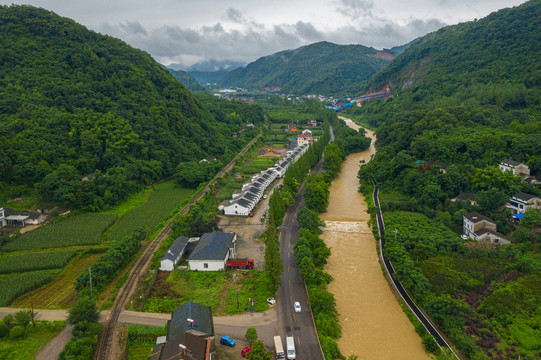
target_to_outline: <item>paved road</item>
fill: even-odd
[[[296,213],[300,208],[304,207],[304,200],[302,194],[305,186],[302,186],[298,194],[295,198],[295,202],[287,211],[282,225],[280,228],[280,251],[284,269],[281,278],[282,283],[278,291],[278,325],[281,329],[282,340],[285,348],[285,336],[293,336],[295,340],[296,351],[298,359],[324,360],[322,354],[319,344],[309,305],[308,297],[303,279],[295,261],[293,250],[295,244],[298,239],[298,231],[300,227],[296,218]],[[295,313],[293,305],[297,300],[301,304],[302,309],[300,313]]]

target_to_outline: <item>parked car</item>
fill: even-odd
[[[234,347],[236,343],[236,341],[232,338],[228,336],[223,336],[220,341],[220,343],[227,346]]]
[[[301,306],[299,302],[295,302],[294,305],[295,312],[300,313],[301,311]]]
[[[263,195],[263,199],[267,199],[268,196],[265,194]]]
[[[269,297],[271,298],[267,298],[267,302],[269,305],[273,305],[276,304],[276,301],[274,297]]]
[[[251,217],[255,216],[254,215],[253,211],[252,213],[251,211],[248,216]]]
[[[251,352],[252,348],[250,347],[245,347],[241,350],[241,354],[244,358],[245,357]]]

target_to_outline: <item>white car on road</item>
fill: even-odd
[[[295,312],[300,313],[301,311],[301,306],[299,302],[295,302],[294,305]]]

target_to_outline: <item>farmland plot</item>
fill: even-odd
[[[182,204],[188,199],[193,192],[192,189],[181,188],[172,181],[154,185],[154,190],[146,202],[141,206],[127,213],[119,221],[106,236],[107,241],[116,241],[126,236],[130,236],[135,229],[140,228],[144,229],[148,235],[152,233],[159,224],[166,219]]]
[[[22,236],[13,242],[7,244],[3,247],[3,251],[22,251],[83,245],[96,245],[100,243],[101,235],[113,224],[116,219],[116,215],[108,214],[92,214],[92,213],[69,217],[66,219],[42,227],[34,231]]]
[[[7,306],[17,296],[40,286],[55,279],[53,275],[50,271],[37,271],[35,272],[29,272],[6,275],[0,275],[0,306]]]
[[[65,251],[63,252],[59,252],[37,253],[12,256],[0,259],[0,274],[21,273],[31,271],[53,269],[60,269],[64,267],[76,253],[76,251]]]

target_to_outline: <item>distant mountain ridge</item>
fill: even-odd
[[[227,74],[220,83],[224,86],[236,86],[253,89],[280,88],[283,93],[338,95],[350,89],[356,89],[373,75],[388,65],[389,60],[378,56],[378,50],[360,45],[339,45],[328,42],[319,42],[292,50],[286,50],[260,58],[244,67],[235,69]]]
[[[239,61],[233,60],[222,60],[211,59],[198,62],[189,66],[186,66],[182,64],[171,64],[166,66],[169,68],[175,70],[180,70],[188,72],[205,72],[226,71],[230,71],[238,67],[246,66],[246,62]]]

